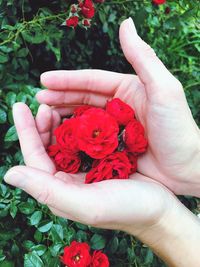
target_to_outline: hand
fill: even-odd
[[[13,168],[6,174],[5,179],[8,183],[21,188],[31,195],[40,202],[48,205],[52,212],[57,215],[63,217],[102,228],[117,229],[127,231],[131,230],[136,235],[155,224],[164,216],[176,206],[178,202],[172,193],[167,190],[164,186],[140,174],[136,173],[128,180],[113,180],[90,184],[84,184],[84,173],[73,175],[67,174],[63,172],[56,172],[55,166],[45,151],[45,147],[49,139],[51,130],[59,123],[59,116],[47,106],[43,105],[40,107],[35,121],[28,107],[22,103],[16,103],[13,108],[14,119],[20,142],[20,143],[26,166],[18,166]],[[42,125],[42,120],[39,120],[40,116],[46,121],[46,126]]]
[[[61,172],[56,172],[55,167],[45,151],[45,147],[50,140],[51,135],[51,131],[59,122],[59,118],[58,114],[47,106],[43,105],[40,107],[35,122],[28,107],[25,104],[19,103],[14,105],[14,119],[17,130],[24,159],[27,166],[17,166],[8,171],[5,177],[5,181],[24,190],[42,203],[47,204],[54,214],[97,227],[122,230],[134,235],[149,246],[170,266],[178,267],[199,266],[199,254],[200,226],[199,219],[188,211],[164,186],[140,174],[136,173],[127,180],[112,180],[91,184],[83,184],[84,174],[71,175]],[[46,126],[42,124],[42,119],[46,121]]]
[[[153,50],[138,36],[132,20],[128,19],[121,24],[120,31],[120,39],[122,48],[126,58],[132,65],[138,76],[125,74],[121,74],[97,70],[61,71],[53,71],[44,73],[41,77],[41,82],[49,89],[41,91],[36,95],[39,102],[54,106],[57,111],[62,115],[70,114],[76,105],[88,104],[103,107],[109,99],[116,97],[120,98],[135,109],[137,118],[141,121],[145,128],[149,143],[149,148],[147,153],[140,157],[138,164],[138,171],[142,174],[162,183],[175,193],[200,196],[200,171],[199,167],[200,155],[200,132],[192,116],[185,97],[184,92],[180,83],[166,68],[163,64],[156,56]]]

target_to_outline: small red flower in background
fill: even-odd
[[[91,25],[90,20],[86,19],[84,19],[83,22],[82,22],[85,27],[90,27]]]
[[[103,159],[94,161],[93,165],[91,170],[87,173],[85,182],[86,184],[90,183],[97,182],[104,180],[117,179],[128,179],[132,166],[125,152],[115,152]]]
[[[70,245],[65,247],[64,249],[64,253],[60,258],[62,262],[62,263],[66,265],[66,267],[109,267],[109,262],[108,258],[105,254],[100,251],[95,250],[91,256],[90,252],[90,248],[88,244],[84,242],[85,243],[76,242],[78,241],[73,241]]]
[[[143,153],[146,151],[147,145],[147,140],[144,135],[144,128],[140,122],[135,119],[133,119],[133,120],[129,122],[127,126],[125,127],[124,140],[127,150],[132,153],[138,154]]]
[[[84,4],[80,6],[81,8],[81,12],[84,17],[90,19],[93,17],[94,17],[95,11],[94,5],[92,1],[93,0],[86,0],[82,3]]]
[[[94,251],[93,255],[92,256],[92,262],[90,266],[91,267],[109,267],[109,262],[108,258],[105,254],[100,251]]]
[[[134,110],[128,105],[122,101],[118,98],[116,98],[112,100],[107,102],[106,109],[106,111],[116,119],[120,126],[121,125],[127,125],[130,120],[133,119],[134,115]]]
[[[65,247],[63,256],[61,256],[61,261],[68,267],[87,267],[89,266],[91,262],[90,249],[89,245],[86,243],[82,243],[74,241],[73,241],[70,246]]]
[[[91,157],[95,159],[99,159],[103,158],[107,155],[112,153],[116,149],[118,145],[118,136],[119,128],[115,119],[111,116],[104,110],[99,108],[90,108],[83,113],[79,118],[78,116],[79,122],[77,129],[77,137],[80,150],[84,151],[87,154]]]
[[[71,4],[71,13],[75,13],[79,10],[78,9],[77,5],[73,4],[72,6]]]
[[[66,25],[69,27],[75,27],[73,28],[77,27],[79,20],[78,16],[74,16],[70,17],[70,18],[66,20]]]
[[[167,1],[165,0],[152,0],[153,3],[157,5],[160,5],[165,3]]]

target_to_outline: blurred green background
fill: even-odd
[[[118,0],[108,1],[96,6],[96,14],[90,29],[86,30],[80,27],[74,30],[61,25],[68,16],[69,5],[76,1],[54,1],[0,0],[0,23],[1,27],[0,36],[0,267],[40,267],[45,266],[54,267],[61,266],[58,255],[62,254],[62,248],[73,240],[86,241],[95,249],[103,249],[111,261],[111,266],[156,267],[166,266],[147,247],[125,233],[113,231],[105,231],[56,217],[50,213],[47,207],[38,203],[22,191],[6,185],[3,181],[4,174],[11,166],[23,163],[11,111],[13,103],[20,101],[27,103],[35,115],[38,107],[34,95],[40,88],[39,76],[43,71],[55,69],[70,69],[97,68],[127,73],[131,73],[132,69],[124,58],[119,44],[118,33],[120,22],[127,17],[132,17],[142,38],[154,48],[157,54],[171,71],[183,84],[188,101],[196,121],[200,126],[200,53],[200,17],[199,13],[200,7],[199,1],[195,0],[191,1],[182,0],[178,1],[169,1],[165,4],[160,6],[152,5],[151,1]],[[198,213],[198,200],[194,198],[182,197],[184,204],[192,210]]]

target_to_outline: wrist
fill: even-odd
[[[193,214],[182,205],[178,200],[174,200],[174,204],[170,210],[166,211],[160,219],[154,224],[150,226],[145,229],[139,229],[139,231],[128,232],[137,236],[140,240],[152,248],[152,250],[170,266],[177,267],[189,267],[187,266],[195,267],[200,266],[199,252],[200,240],[200,221],[198,217]]]

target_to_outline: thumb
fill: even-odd
[[[153,49],[139,37],[132,19],[130,18],[122,22],[119,33],[120,41],[122,49],[126,58],[133,67],[138,76],[145,86],[146,90],[147,96],[150,97],[155,94],[159,93],[158,91],[162,90],[162,94],[169,92],[173,82],[173,91],[175,87],[180,88],[180,83],[176,80],[174,76],[170,73],[161,61],[156,55]],[[179,85],[179,86],[175,86],[174,82]]]
[[[96,193],[92,190],[90,186],[85,184],[79,185],[75,184],[69,179],[65,182],[46,172],[34,168],[23,166],[17,166],[10,169],[6,174],[4,178],[5,182],[12,185],[20,188],[25,191],[41,203],[49,206],[49,207],[60,211],[79,221],[86,223],[91,223],[96,210],[95,202],[96,198]],[[87,211],[90,210],[90,213]],[[68,174],[65,175],[69,176]]]

